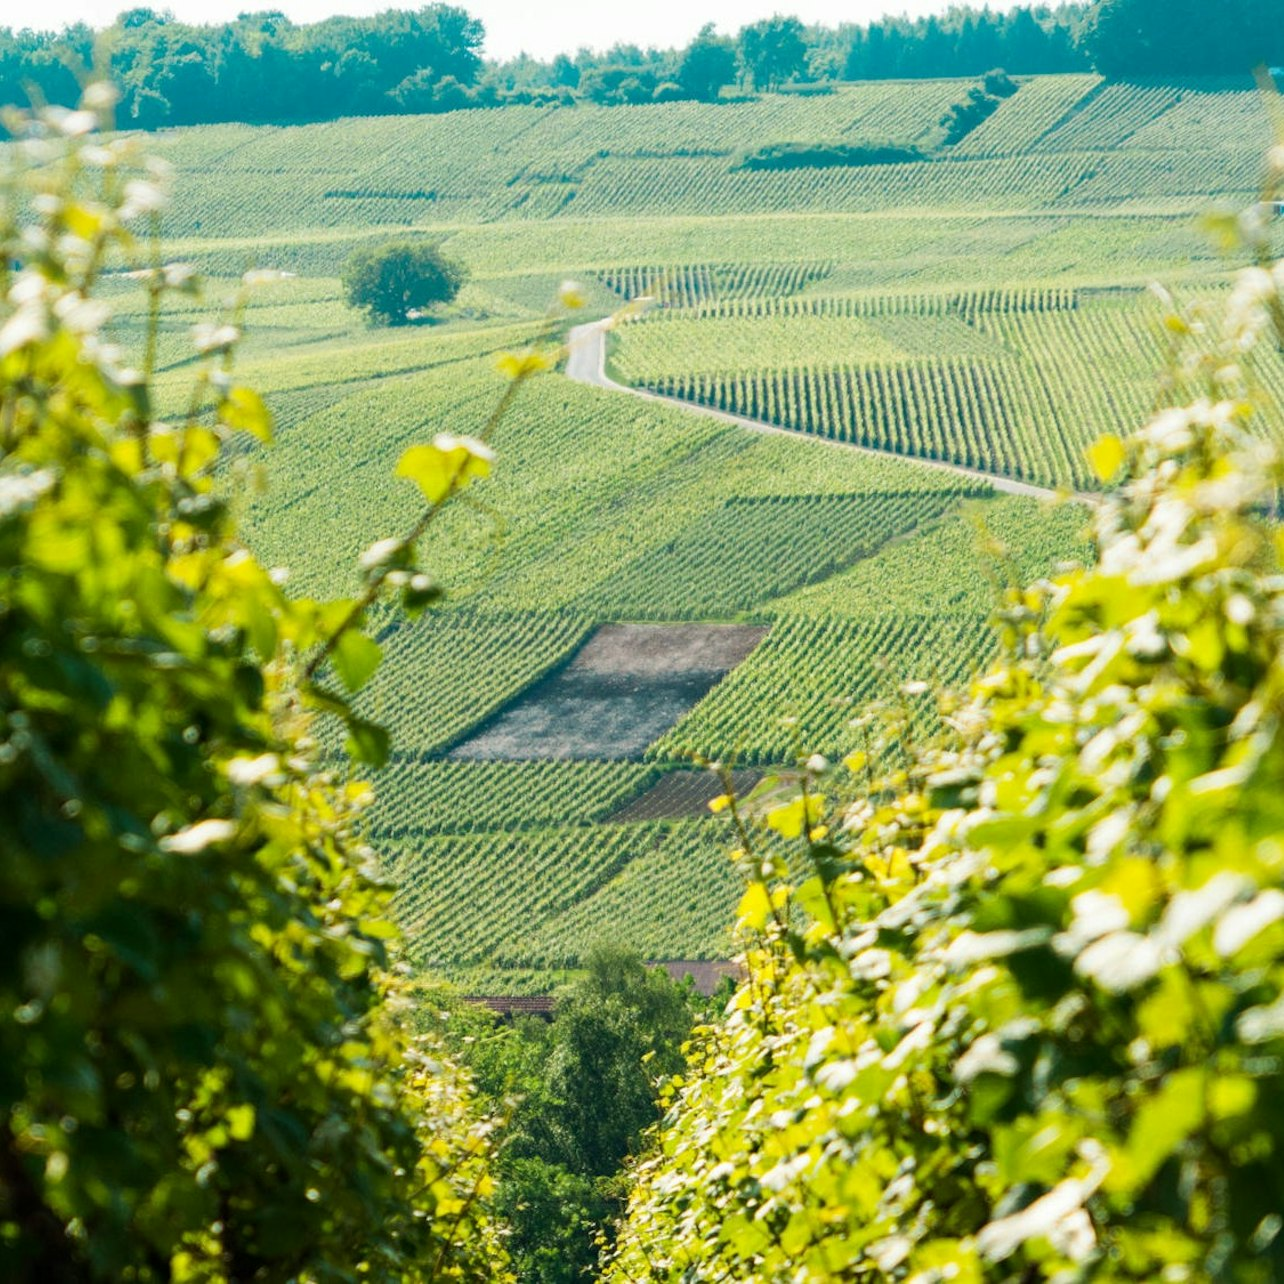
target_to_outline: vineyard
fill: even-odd
[[[782,618],[761,647],[654,746],[649,755],[656,761],[694,757],[734,760],[747,766],[792,763],[814,751],[835,758],[859,743],[858,718],[873,703],[910,701],[916,719],[930,717],[926,694],[905,695],[920,684],[948,688],[962,682],[988,654],[994,640],[984,615],[942,615],[864,615],[860,619]]]
[[[175,169],[176,198],[165,219],[175,255],[213,274],[216,301],[251,264],[294,274],[254,288],[246,305],[240,380],[262,390],[276,417],[276,445],[243,449],[227,481],[256,551],[304,597],[355,591],[362,551],[415,520],[417,490],[393,475],[403,449],[438,431],[479,432],[504,391],[497,358],[531,343],[565,279],[580,282],[592,317],[651,301],[610,336],[609,372],[616,381],[675,399],[666,405],[544,374],[525,389],[494,432],[495,474],[434,523],[424,556],[447,600],[415,622],[382,621],[383,666],[361,698],[364,713],[390,726],[393,752],[364,825],[395,882],[414,961],[479,993],[544,992],[604,936],[657,958],[723,958],[740,879],[728,856],[728,824],[706,807],[721,785],[692,758],[738,764],[740,789],[812,752],[837,757],[859,746],[870,701],[918,734],[938,715],[930,685],[962,683],[996,644],[986,624],[1001,587],[1089,557],[1082,503],[1047,505],[915,461],[942,461],[1073,493],[1098,486],[1082,451],[1102,431],[1129,427],[1149,410],[1170,343],[1147,284],[1159,278],[1185,303],[1216,296],[1230,264],[1195,219],[1213,201],[1251,201],[1271,132],[1259,97],[1249,84],[1109,84],[1087,75],[1029,78],[962,142],[945,147],[939,122],[970,81],[864,83],[810,96],[765,94],[752,101],[611,108],[512,108],[285,128],[219,126],[178,131],[157,140]],[[345,304],[338,276],[354,248],[390,235],[428,238],[470,273],[456,302],[422,326],[372,329]],[[781,145],[838,146],[864,139],[917,150],[925,160],[778,171],[742,168],[744,156]],[[157,354],[162,405],[184,408],[196,359],[190,327],[207,313],[194,299],[166,313]],[[112,279],[113,336],[137,361],[149,304],[134,282]],[[692,679],[682,641],[728,626],[744,630],[741,650]],[[642,670],[590,671],[598,638],[630,638],[641,670],[644,638],[670,639]],[[699,413],[704,406],[791,430],[769,436]],[[1262,380],[1284,393],[1277,370],[1261,362]]]
[[[1152,406],[1167,354],[1159,311],[1152,300],[1130,290],[1027,288],[946,294],[854,296],[729,304],[701,312],[664,311],[621,330],[612,366],[620,378],[668,396],[789,428],[908,457],[944,461],[1038,484],[1081,491],[1093,485],[1084,449],[1114,424],[1140,419]],[[1259,371],[1271,391],[1284,390],[1277,364],[1264,362]]]
[[[927,161],[784,173],[739,171],[738,156],[766,142],[810,142],[872,137],[939,148],[939,117],[969,88],[968,82],[892,82],[843,87],[828,96],[775,96],[709,109],[695,102],[622,108],[511,108],[419,118],[366,118],[342,124],[275,129],[220,126],[185,131],[163,145],[179,176],[181,200],[170,226],[175,236],[245,238],[291,230],[351,231],[371,226],[423,227],[506,221],[540,222],[608,216],[626,210],[647,216],[921,208],[923,204],[991,209],[998,192],[1007,207],[1081,208],[1151,195],[1188,209],[1210,196],[1252,193],[1270,133],[1251,84],[1107,85],[1090,76],[1066,76],[1027,81],[976,133]]]
[[[934,521],[957,502],[957,493],[937,492],[786,496],[735,499],[662,546],[625,565],[579,603],[580,609],[639,619],[719,619],[735,617],[806,584],[820,581],[873,554],[882,545]],[[742,555],[746,545],[755,551],[753,560]]]
[[[547,758],[562,760],[627,760],[640,758],[650,743],[757,647],[766,632],[761,627],[718,625],[644,625],[636,624],[604,625],[595,632],[566,667],[545,681],[534,685],[478,733],[452,748],[452,757],[468,761],[517,761]]]
[[[662,306],[699,309],[708,304],[736,300],[778,300],[791,297],[829,274],[832,265],[799,263],[770,265],[766,264],[741,263],[727,265],[713,264],[632,266],[607,269],[596,274],[603,283],[627,303],[643,297],[652,297]]]
[[[778,600],[774,607],[781,617],[840,617],[857,619],[894,612],[920,613],[928,603],[938,612],[981,617],[992,609],[999,589],[1008,585],[1029,583],[1063,562],[1085,562],[1091,554],[1084,537],[1087,514],[1081,505],[1069,502],[1053,508],[1029,499],[1008,497],[997,500],[962,505],[945,519],[913,539],[890,542],[874,556],[856,563],[852,568]],[[961,566],[980,573],[960,574]]]
[[[659,779],[659,771],[647,765],[619,762],[482,762],[441,760],[421,761],[399,754],[385,771],[375,803],[367,819],[378,840],[402,843],[448,834],[476,834],[593,824],[613,817]]]
[[[477,725],[487,712],[514,697],[570,655],[591,627],[588,618],[562,613],[509,615],[456,611],[434,620],[431,629],[405,623],[392,626],[381,638],[388,658],[363,696],[371,716],[386,719],[394,712],[399,726],[398,751],[420,757],[441,750]],[[431,683],[419,678],[432,673]]]
[[[673,770],[666,773],[652,786],[610,817],[613,824],[654,820],[671,820],[703,816],[711,803],[726,793],[726,782],[721,775],[711,771],[689,770]],[[764,778],[762,772],[751,770],[733,770],[730,774],[731,788],[737,796],[747,796]]]

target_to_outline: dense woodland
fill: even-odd
[[[999,66],[1016,75],[1097,70],[1116,78],[1245,74],[1261,61],[1284,61],[1284,7],[1279,0],[1237,0],[1210,30],[1200,0],[1109,0],[1092,11],[1083,3],[1016,8],[1004,14],[964,6],[923,19],[890,18],[863,26],[807,27],[794,17],[762,20],[726,37],[706,28],[685,50],[663,50],[621,46],[602,52],[584,50],[546,62],[525,58],[489,65],[482,60],[483,26],[462,8],[437,3],[416,11],[390,10],[369,19],[337,18],[298,26],[277,11],[247,13],[224,25],[195,26],[179,22],[163,9],[128,9],[104,32],[77,25],[60,33],[0,29],[0,102],[69,101],[90,66],[106,72],[118,87],[124,119],[145,128],[227,121],[285,123],[358,115],[434,112],[517,103],[626,103],[702,99],[794,86],[822,87],[835,81],[975,76]]]

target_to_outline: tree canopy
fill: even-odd
[[[778,16],[748,25],[740,31],[739,48],[742,68],[756,89],[772,89],[803,74],[806,68],[807,50],[802,22],[795,17]]]
[[[426,241],[408,240],[359,247],[350,256],[343,267],[342,282],[349,303],[368,312],[372,319],[390,325],[403,324],[433,306],[453,300],[463,284],[465,273],[462,267],[443,256],[436,246]]]
[[[456,1012],[449,1022],[474,1037],[452,1039],[475,1073],[479,1092],[496,1105],[512,1102],[496,1165],[499,1210],[512,1231],[508,1243],[516,1271],[525,1284],[575,1284],[599,1267],[598,1241],[623,1211],[623,1166],[637,1152],[643,1131],[659,1118],[659,1084],[682,1069],[682,1048],[703,1003],[690,988],[673,983],[662,969],[646,968],[636,955],[610,946],[598,946],[584,959],[584,975],[560,991],[551,1022],[534,1019],[476,1034],[476,1015]]]
[[[79,23],[59,34],[0,28],[0,103],[24,103],[31,88],[42,101],[72,103],[78,94],[77,71],[96,65],[112,78],[121,95],[123,124],[146,128],[229,121],[268,123],[324,120],[343,115],[436,112],[511,104],[570,105],[582,101],[613,105],[688,98],[710,101],[742,71],[762,89],[788,81],[978,76],[998,64],[1017,74],[1084,70],[1090,64],[1075,38],[1085,6],[1019,7],[1003,14],[961,6],[925,19],[887,18],[864,26],[806,27],[795,18],[772,18],[723,37],[706,27],[685,50],[642,49],[626,44],[601,52],[583,50],[544,62],[524,55],[500,64],[482,64],[483,25],[458,6],[434,3],[417,11],[389,10],[366,19],[339,17],[297,25],[277,11],[246,13],[223,25],[198,25],[177,21],[163,9],[131,8],[101,33]]]
[[[1156,76],[1212,75],[1246,75],[1258,66],[1284,63],[1284,0],[1240,0],[1218,7],[1215,16],[1201,0],[1098,0],[1085,23],[1084,45],[1099,72],[1117,78]]]
[[[734,42],[729,39],[718,37],[713,25],[705,26],[684,53],[677,71],[677,82],[688,97],[706,101],[716,100],[721,90],[736,81],[737,61]]]
[[[75,71],[93,66],[108,74],[118,89],[123,122],[145,128],[229,121],[275,123],[424,109],[422,97],[407,102],[407,81],[474,85],[482,68],[483,25],[461,8],[434,3],[416,11],[391,9],[369,18],[334,17],[317,23],[296,25],[278,11],[247,13],[224,25],[204,26],[179,22],[166,13],[150,9],[130,9],[98,37],[82,24],[58,36],[0,30],[0,102],[26,102],[26,85],[34,85],[48,102],[74,103],[78,90]],[[458,105],[445,94],[432,111]]]

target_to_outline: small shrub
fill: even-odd
[[[737,168],[745,170],[771,170],[818,169],[918,162],[930,159],[930,154],[915,145],[876,140],[851,143],[803,143],[795,142],[770,144],[743,156]]]
[[[986,94],[998,99],[1005,99],[1011,97],[1017,93],[1020,87],[1002,68],[996,68],[987,73],[983,79],[982,86]]]
[[[401,241],[358,248],[348,259],[341,275],[348,304],[366,310],[373,320],[391,325],[403,324],[435,305],[453,301],[467,276],[462,266],[445,258],[435,246],[427,242]]]
[[[946,146],[953,146],[960,142],[977,128],[996,111],[999,105],[999,99],[991,96],[979,87],[972,87],[963,101],[955,104],[941,117],[939,124],[945,133],[944,142]]]
[[[686,99],[688,95],[678,83],[667,81],[658,85],[653,95],[653,101],[657,103],[664,103],[680,101]]]

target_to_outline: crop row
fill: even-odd
[[[933,126],[944,107],[963,92],[957,83],[914,83],[863,85],[816,97],[769,95],[756,102],[726,104],[715,110],[696,102],[605,109],[585,106],[570,110],[519,107],[422,117],[370,117],[285,129],[226,126],[180,131],[158,143],[177,170],[179,200],[169,218],[171,235],[251,235],[291,228],[412,224],[491,219],[513,213],[544,217],[517,204],[520,196],[549,191],[560,201],[568,184],[547,179],[593,176],[596,169],[653,164],[657,157],[696,158],[714,152],[713,164],[728,169],[733,155],[771,138],[832,138],[850,128],[895,136]]]
[[[454,835],[589,824],[603,820],[657,779],[655,768],[619,762],[465,762],[449,760],[425,762],[400,755],[377,776],[377,798],[366,818],[377,842],[397,842],[446,834]]]
[[[848,130],[900,138],[927,123],[933,127],[943,110],[963,92],[958,82],[871,82],[839,87],[832,95],[766,95],[757,100],[721,104],[714,110],[699,102],[606,109],[587,107],[550,113],[507,150],[510,155],[521,154],[532,171],[565,174],[592,157],[641,160],[664,155],[719,153],[729,157],[773,139],[838,137]]]
[[[628,302],[643,296],[653,298],[667,308],[692,308],[736,300],[782,299],[797,293],[828,274],[833,265],[821,262],[774,264],[741,262],[725,264],[651,265],[614,267],[595,273],[605,285]]]
[[[1015,313],[1072,310],[1078,306],[1078,292],[1072,287],[1038,285],[988,287],[962,291],[915,292],[897,291],[845,295],[833,294],[759,294],[703,300],[685,305],[702,318],[766,319],[780,317],[817,317],[829,319],[867,319],[891,316],[932,316],[961,315],[971,320],[981,313]],[[634,324],[634,326],[678,320],[681,314],[661,310]]]
[[[875,615],[858,619],[780,618],[765,642],[652,748],[647,757],[657,761],[676,760],[694,754],[725,760],[730,755],[746,766],[790,763],[815,751],[832,757],[860,747],[861,736],[852,724],[873,700],[899,700],[904,683],[921,682],[950,687],[965,681],[996,646],[984,615],[969,614]],[[918,705],[918,716],[930,723],[930,706]]]
[[[1068,438],[1062,425],[1031,416],[1028,372],[1016,363],[958,358],[894,363],[671,377],[655,381],[655,391],[762,421],[908,457],[949,462],[995,474],[1053,484],[1083,484],[1088,472],[1079,455],[1091,439]]]
[[[895,361],[908,354],[888,337],[877,320],[780,313],[748,318],[685,311],[678,313],[662,313],[618,328],[613,339],[612,369],[626,383],[649,384],[658,377],[714,370],[760,368],[832,361]]]
[[[639,525],[646,537],[661,540],[668,496],[679,491],[694,511],[719,504],[721,496],[686,492],[694,470],[715,484],[769,485],[773,473],[807,474],[806,459],[779,462],[777,450],[768,449],[757,462],[756,442],[728,427],[660,407],[646,408],[549,375],[532,383],[511,406],[489,439],[498,456],[492,476],[472,491],[477,503],[447,508],[422,546],[423,565],[449,589],[510,610],[550,610],[561,606],[640,551]],[[270,564],[290,568],[292,588],[317,596],[356,589],[359,558],[371,542],[409,528],[422,508],[415,486],[394,474],[402,451],[447,426],[461,432],[479,432],[504,389],[489,353],[354,387],[352,395],[293,425],[270,454],[272,488],[252,502],[249,525],[254,548]],[[838,461],[814,461],[831,480],[807,482],[807,489],[917,488],[913,476],[904,482],[852,466],[844,478]],[[451,350],[450,333],[420,337],[421,361]]]
[[[1041,368],[1043,385],[1056,414],[1078,413],[1085,423],[1100,432],[1112,425],[1139,426],[1155,408],[1160,376],[1169,366],[1170,352],[1157,312],[1143,310],[1125,299],[1084,308],[1074,316],[994,317],[983,319],[979,325],[1009,346],[1017,347]],[[1261,350],[1245,354],[1241,366],[1247,377],[1277,405],[1284,396],[1284,364],[1270,345]],[[1184,299],[1188,304],[1200,301],[1197,295]],[[1198,395],[1204,389],[1194,388],[1191,395]],[[1085,377],[1095,370],[1099,378]]]
[[[1058,204],[1069,207],[1161,207],[1179,211],[1203,208],[1213,201],[1247,200],[1260,190],[1263,171],[1261,151],[1230,147],[1217,152],[1176,149],[1143,153],[1133,150],[1103,155],[1072,189],[1066,191]]]
[[[1170,85],[1144,85],[1114,83],[1104,85],[1084,99],[1079,110],[1070,112],[1064,121],[1035,143],[1036,149],[1042,151],[1113,151],[1123,146],[1139,130],[1155,121],[1179,102],[1181,91]]]
[[[1183,87],[1179,102],[1139,129],[1130,140],[1130,146],[1148,149],[1223,152],[1229,147],[1261,156],[1274,140],[1270,116],[1263,108],[1262,94],[1245,80],[1224,83],[1204,82],[1201,88]]]
[[[397,912],[410,943],[412,957],[422,967],[440,971],[448,966],[504,962],[527,966],[547,963],[529,944],[547,921],[589,901],[634,862],[663,851],[675,832],[680,833],[674,864],[687,870],[688,899],[707,897],[689,864],[690,853],[705,846],[719,854],[726,840],[719,827],[693,821],[682,824],[609,825],[427,839],[401,848],[390,868],[398,887]],[[652,916],[653,905],[629,908],[627,903],[610,919],[575,943],[579,955],[603,936],[618,940],[634,920],[663,932],[666,955],[681,957],[702,944],[686,938],[680,920],[668,925]],[[721,896],[710,898],[704,921],[726,923],[731,905]]]
[[[509,533],[487,569],[476,572],[476,605],[511,611],[567,606],[576,611],[624,567],[659,550],[685,530],[697,530],[731,500],[795,495],[959,491],[958,479],[903,462],[820,448],[814,444],[747,432],[702,416],[641,404],[631,399],[549,381],[530,389],[530,418],[519,441],[504,433],[495,439],[501,455],[494,482],[486,482],[486,501],[502,514]],[[737,543],[738,557],[751,564],[764,564],[750,531]]]
[[[963,357],[996,361],[1010,361],[1014,354],[999,339],[971,324],[958,313],[945,313],[938,315],[890,314],[861,323],[847,321],[846,325],[863,324],[871,327],[906,358],[934,358]],[[863,349],[856,347],[848,350],[844,358],[849,360],[854,356],[865,358]],[[819,349],[811,359],[817,360]]]
[[[1154,400],[1158,377],[1165,360],[1156,319],[1135,307],[1096,306],[1070,316],[1051,314],[1035,317],[988,317],[980,325],[1022,354],[1040,375],[1028,381],[1031,412],[1042,422],[1054,422],[1071,432],[1078,420],[1080,451],[1105,430],[1140,426]]]
[[[803,211],[870,211],[921,208],[925,206],[993,208],[996,191],[1004,193],[1007,208],[1027,208],[1053,204],[1094,173],[1101,163],[1099,155],[1086,153],[1032,153],[1000,158],[950,159],[821,170],[745,171],[728,168],[726,163],[700,158],[605,162],[591,172],[577,188],[575,199],[561,207],[560,212],[573,217],[598,217],[628,209],[637,215],[797,213]]]
[[[296,389],[351,384],[445,366],[460,361],[481,361],[492,354],[527,343],[534,332],[530,325],[509,325],[454,332],[436,337],[430,346],[421,335],[395,329],[350,335],[338,340],[323,332],[318,341],[295,350],[271,347],[257,348],[252,340],[237,366],[237,378],[263,394]],[[191,381],[190,372],[175,369],[157,380],[160,399],[186,407]],[[189,333],[188,351],[194,355]]]
[[[955,156],[990,156],[1010,154],[1028,150],[1067,118],[1074,109],[1100,82],[1097,77],[1089,75],[1039,76],[1023,83],[1018,93],[1002,103],[998,110],[951,150]]]
[[[872,557],[772,605],[779,618],[841,616],[854,619],[898,612],[914,615],[969,613],[980,617],[997,606],[1001,590],[1013,584],[1028,584],[1047,576],[1067,562],[1083,562],[1090,554],[1087,540],[1088,510],[1080,503],[1051,504],[1036,499],[998,495],[986,501],[972,501],[938,523],[906,539],[891,542]]]
[[[1006,208],[1028,210],[1143,204],[1187,211],[1203,207],[1208,196],[1251,194],[1259,178],[1261,152],[1247,149],[1191,150],[1178,147],[1160,152],[1125,147],[1115,151],[1036,151],[999,157],[939,158],[930,161],[840,169],[775,172],[727,170],[709,159],[677,159],[607,164],[592,172],[556,210],[540,209],[537,216],[605,217],[626,208],[646,216],[908,210],[935,207],[944,210],[992,210],[996,192],[1004,193]]]
[[[576,605],[580,611],[642,619],[716,619],[734,617],[808,584],[825,578],[871,554],[888,541],[934,521],[959,499],[948,492],[874,493],[846,495],[817,495],[735,500],[677,532],[667,542],[629,562]]]
[[[1192,260],[1217,258],[1207,237],[1187,217],[1101,212],[1092,216],[1039,213],[1020,200],[1000,213],[925,201],[890,218],[878,211],[787,213],[782,217],[739,217],[735,211],[717,221],[716,245],[711,247],[711,221],[699,215],[634,218],[620,209],[570,225],[561,220],[467,226],[453,231],[445,243],[448,252],[471,266],[477,278],[515,271],[581,276],[619,265],[675,265],[715,261],[723,263],[834,263],[822,289],[827,293],[952,291],[962,283],[1102,283],[1117,279],[1145,282],[1158,273],[1171,280],[1187,275]]]
[[[610,816],[611,823],[635,823],[647,821],[690,819],[709,819],[711,815],[710,805],[720,796],[727,792],[727,779],[722,773],[706,769],[669,770],[653,785]],[[747,796],[764,778],[761,770],[731,770],[730,777],[731,790],[739,797]]]
[[[888,92],[899,82],[876,82],[867,88],[875,91],[853,101],[861,103],[861,108],[837,133],[838,137],[860,139],[885,139],[897,142],[934,144],[939,136],[939,120],[948,109],[964,97],[972,82],[952,80],[900,82],[915,85],[914,93]],[[806,136],[795,134],[775,136],[801,138]]]
[[[656,391],[780,425],[911,456],[941,460],[1052,485],[1088,486],[1092,481],[1082,453],[1099,434],[1139,425],[1153,405],[1157,377],[1167,358],[1156,315],[1131,296],[1052,291],[1027,295],[977,292],[953,298],[951,313],[975,335],[972,350],[941,334],[943,356],[888,359],[875,345],[864,360],[860,335],[836,324],[831,344],[814,337],[816,358],[777,370],[735,361],[735,333],[725,335],[726,363],[719,367],[692,342],[702,361],[683,373],[660,369],[640,379]],[[622,368],[630,368],[629,345],[650,330],[657,336],[680,322],[657,320],[623,330]],[[910,344],[918,321],[907,313],[902,330],[880,326],[879,342]],[[690,324],[725,326],[733,323],[704,320]],[[777,324],[746,321],[745,334],[758,324]]]
[[[711,420],[611,396],[549,376],[525,389],[490,439],[498,454],[493,476],[475,489],[482,507],[457,507],[444,513],[422,550],[426,567],[446,585],[489,609],[550,611],[574,601],[628,562],[736,495],[949,489],[942,477],[906,465],[810,449],[785,440],[759,437]],[[415,488],[393,476],[401,451],[442,424],[475,432],[502,391],[490,355],[475,355],[409,375],[352,386],[352,395],[293,424],[270,454],[272,489],[254,500],[248,517],[254,548],[269,564],[289,567],[292,587],[315,596],[355,588],[359,555],[372,541],[409,527],[420,508]],[[420,361],[455,353],[468,345],[448,333],[419,336]],[[481,331],[474,341],[505,332]]]
[[[510,108],[426,117],[369,118],[288,129],[222,127],[181,131],[158,142],[177,169],[177,199],[166,224],[170,236],[244,238],[221,249],[220,265],[234,273],[262,252],[254,238],[313,229],[382,228],[643,213],[759,213],[773,210],[989,207],[1001,191],[1009,208],[1052,203],[1107,162],[1123,184],[1142,182],[1157,150],[1188,158],[1209,173],[1230,146],[1258,156],[1267,137],[1266,112],[1244,92],[1190,93],[1166,87],[1111,85],[1094,91],[1088,78],[1068,77],[1030,81],[970,138],[939,162],[775,174],[736,172],[733,156],[766,140],[874,136],[907,141],[932,135],[941,112],[967,89],[960,81],[859,86],[816,98],[769,95],[757,103],[725,104],[714,111],[695,103],[603,109]],[[1185,195],[1204,190],[1177,174],[1175,192]],[[331,276],[344,256],[332,241]]]
[[[639,846],[639,854],[591,894],[545,919],[532,931],[502,943],[496,961],[507,966],[574,967],[594,944],[608,940],[650,959],[716,959],[729,957],[732,949],[727,930],[743,887],[742,878],[727,855],[728,835],[724,825],[692,821],[674,824]]]

